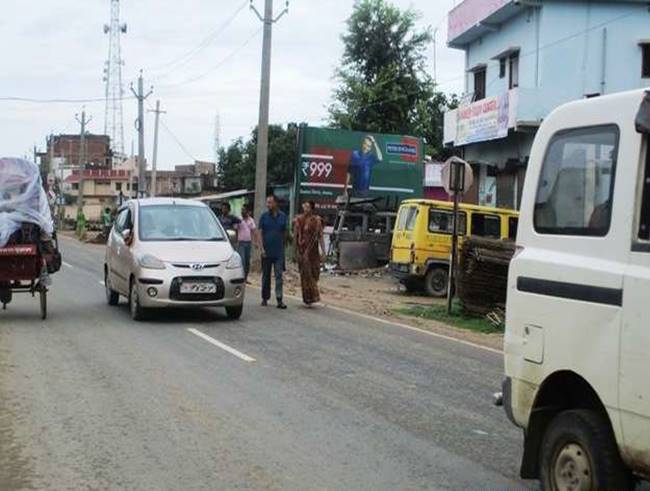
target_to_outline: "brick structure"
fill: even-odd
[[[81,142],[80,135],[76,134],[63,134],[59,135],[52,135],[47,138],[47,151],[42,155],[45,159],[47,163],[47,168],[52,169],[51,165],[49,161],[50,156],[61,161],[62,159],[65,165],[79,165],[81,153]],[[110,147],[110,138],[106,135],[100,135],[88,134],[86,137],[86,160],[88,169],[111,169],[113,154]]]

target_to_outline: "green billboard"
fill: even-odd
[[[381,134],[301,126],[299,137],[299,161],[296,171],[295,194],[299,202],[314,200],[321,209],[335,209],[337,197],[347,195],[357,198],[381,198],[388,208],[396,208],[403,199],[422,197],[424,172],[423,155],[424,145],[420,138],[409,136]]]

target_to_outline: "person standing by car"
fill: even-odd
[[[315,201],[307,201],[302,204],[303,214],[294,219],[297,259],[300,273],[303,302],[308,306],[320,302],[320,295],[318,285],[321,263],[325,256],[325,248],[322,218],[315,213]]]
[[[267,306],[271,295],[271,270],[273,269],[275,277],[275,291],[278,309],[287,309],[283,301],[283,274],[285,266],[285,241],[287,230],[287,216],[279,208],[275,196],[271,195],[266,199],[267,212],[263,213],[259,220],[259,243],[261,247],[262,263],[262,306]]]
[[[221,215],[219,219],[223,227],[227,230],[235,230],[240,222],[240,219],[235,216],[231,214],[231,207],[229,203],[225,202],[221,205]]]
[[[103,229],[104,238],[108,239],[111,229],[113,220],[113,216],[110,207],[106,207],[102,215]]]
[[[250,263],[252,247],[252,240],[257,228],[254,220],[247,205],[242,208],[242,217],[240,222],[237,226],[238,251],[242,259],[246,280],[248,284],[248,276],[250,269]]]

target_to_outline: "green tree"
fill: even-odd
[[[241,189],[245,188],[251,190],[255,188],[255,175],[257,152],[257,128],[252,131],[249,141],[244,142],[242,138],[235,141],[228,147],[220,150],[219,167],[219,181],[222,187],[227,190]],[[269,134],[268,174],[267,179],[269,185],[278,185],[292,182],[297,156],[297,126],[290,123],[286,129],[281,125],[269,125]]]
[[[339,128],[373,132],[413,134],[424,138],[430,153],[442,154],[442,131],[444,111],[454,104],[455,96],[450,98],[438,91],[425,69],[425,52],[431,47],[432,38],[430,29],[418,29],[416,25],[419,15],[414,9],[401,10],[386,0],[357,0],[354,5],[353,12],[347,22],[347,31],[342,37],[344,49],[341,65],[335,75],[338,82],[329,111],[331,125]]]

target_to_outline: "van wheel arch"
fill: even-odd
[[[525,479],[538,479],[540,475],[540,451],[544,435],[550,423],[559,413],[569,410],[592,410],[602,415],[613,434],[613,430],[609,416],[602,402],[593,388],[584,378],[572,371],[558,371],[547,377],[541,386],[536,396],[525,433],[524,446],[524,452],[521,468],[521,477]]]

